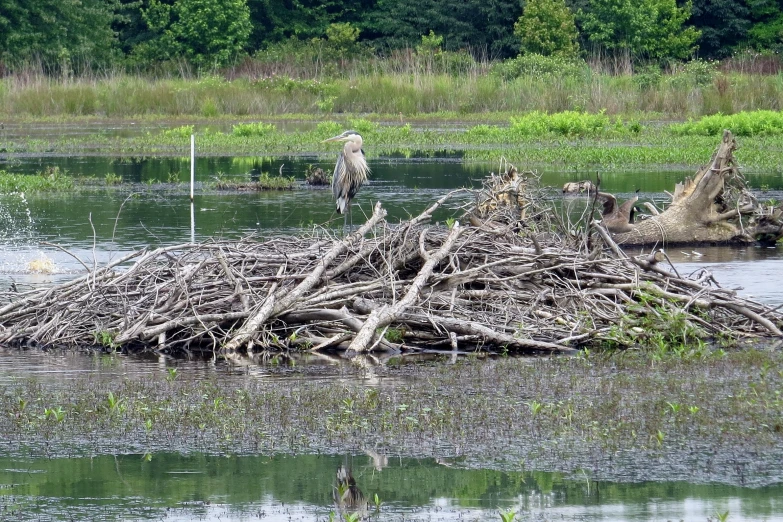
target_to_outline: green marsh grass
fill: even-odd
[[[666,73],[643,69],[637,75],[609,75],[582,63],[532,63],[530,56],[502,63],[472,62],[456,66],[431,64],[415,54],[401,65],[379,59],[351,62],[338,75],[308,67],[279,72],[230,72],[226,77],[212,76],[189,78],[132,76],[116,71],[101,75],[90,75],[60,80],[32,70],[0,79],[0,117],[15,119],[55,117],[138,118],[151,115],[171,117],[261,117],[290,114],[364,114],[368,113],[410,116],[448,112],[458,115],[481,115],[491,112],[527,113],[533,111],[548,113],[571,111],[635,117],[649,112],[665,119],[697,118],[709,114],[783,109],[783,76],[742,73],[725,73],[696,62]]]

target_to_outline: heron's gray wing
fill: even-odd
[[[335,199],[345,195],[344,183],[345,167],[344,154],[341,152],[338,156],[333,174],[332,185],[333,194]]]

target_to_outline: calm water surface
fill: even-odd
[[[690,484],[678,482],[625,484],[591,481],[588,476],[533,472],[506,473],[489,470],[460,469],[460,460],[409,459],[369,452],[363,455],[349,456],[321,455],[224,457],[203,455],[155,454],[149,462],[141,454],[37,460],[0,458],[0,509],[19,520],[264,520],[327,520],[336,509],[332,498],[335,470],[348,462],[360,490],[371,500],[377,494],[381,504],[376,516],[372,502],[367,518],[381,520],[500,520],[500,512],[516,511],[515,520],[574,520],[597,521],[706,520],[728,511],[730,520],[783,521],[783,486],[756,489]]]

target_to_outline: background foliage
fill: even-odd
[[[436,51],[466,54],[478,59],[505,60],[524,54],[621,58],[632,64],[649,61],[664,64],[687,58],[720,59],[750,50],[774,56],[783,46],[783,3],[776,0],[469,0],[457,2],[438,0],[177,0],[0,0],[0,73],[36,64],[48,72],[70,73],[107,66],[172,71],[222,67],[239,64],[249,56],[278,54],[280,61],[298,59],[274,49],[279,46],[306,48],[310,63],[370,56],[393,56],[401,50],[411,51],[421,44],[421,37],[432,34],[442,39]]]

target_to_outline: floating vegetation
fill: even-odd
[[[35,154],[57,152],[72,154],[77,150],[83,153],[115,155],[188,155],[190,150],[190,134],[197,131],[196,154],[213,155],[257,155],[261,149],[265,154],[328,153],[331,159],[333,152],[320,142],[350,127],[361,133],[369,145],[366,151],[369,157],[418,151],[425,154],[446,150],[464,151],[464,158],[474,160],[493,160],[500,156],[530,167],[541,165],[558,166],[572,170],[599,168],[606,170],[632,169],[657,170],[700,165],[714,148],[714,129],[732,129],[730,121],[710,124],[707,131],[687,131],[676,124],[646,124],[639,119],[571,111],[552,114],[534,113],[504,116],[506,123],[467,125],[444,125],[434,130],[424,126],[416,127],[407,122],[381,125],[373,119],[348,117],[343,121],[325,121],[308,130],[286,131],[264,123],[237,124],[231,132],[216,131],[205,125],[190,125],[125,137],[81,136],[58,139],[15,139],[11,147],[14,153]],[[782,168],[778,156],[767,151],[783,147],[783,134],[759,129],[743,140],[744,147],[737,153],[746,171],[778,171]],[[774,129],[772,123],[765,123],[763,129]]]
[[[274,124],[268,124],[261,122],[255,123],[241,123],[233,126],[232,133],[235,136],[245,137],[250,136],[265,136],[275,132],[276,128]]]
[[[32,175],[11,174],[3,170],[0,170],[0,192],[21,192],[19,193],[32,192],[68,191],[73,189],[74,185],[74,180],[58,167],[49,167],[44,170]]]
[[[297,184],[295,177],[277,176],[271,176],[267,173],[263,172],[254,177],[246,176],[241,179],[234,179],[223,176],[218,176],[215,181],[210,182],[209,185],[219,190],[260,191],[267,190],[292,190]]]

